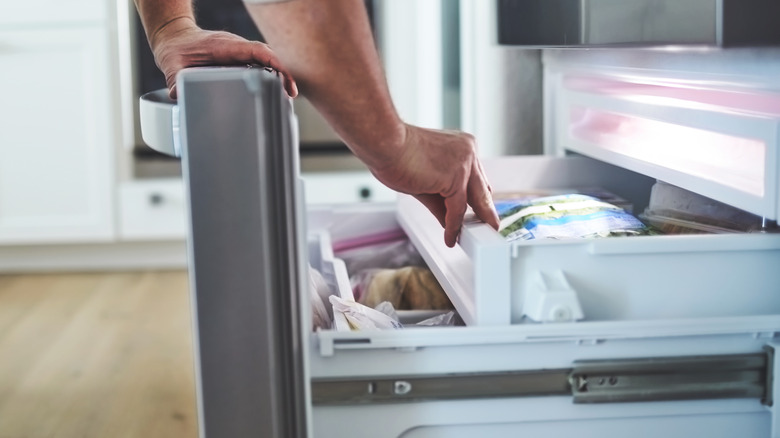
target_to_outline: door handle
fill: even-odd
[[[176,101],[168,97],[168,89],[162,89],[147,93],[140,97],[139,108],[142,138],[147,145],[156,151],[175,157],[181,157],[181,149],[179,137],[179,108]]]

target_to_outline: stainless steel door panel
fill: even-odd
[[[297,206],[297,152],[292,108],[275,75],[259,69],[222,68],[189,70],[181,73],[178,80],[183,168],[189,199],[190,225],[189,256],[196,346],[195,350],[201,437],[234,437],[257,436],[283,438],[306,436],[306,388],[304,384],[302,329],[298,299],[302,283],[300,224]]]

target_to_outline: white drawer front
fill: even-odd
[[[368,172],[357,171],[355,172],[319,172],[305,173],[300,176],[305,183],[306,197],[306,203],[309,205],[348,204],[370,202],[393,202],[396,198],[396,193],[383,185]]]
[[[187,208],[183,183],[181,180],[151,180],[126,183],[120,187],[120,202],[119,206],[120,214],[120,239],[125,240],[160,240],[183,239],[187,236],[187,225],[186,220]]]

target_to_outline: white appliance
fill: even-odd
[[[780,233],[648,236],[610,239],[508,243],[485,224],[467,222],[456,249],[445,248],[440,226],[425,209],[406,196],[393,205],[363,205],[305,210],[304,187],[298,178],[295,115],[275,76],[259,69],[191,69],[181,73],[179,105],[158,108],[164,116],[144,119],[144,129],[168,134],[146,140],[174,148],[178,136],[189,201],[189,247],[201,437],[504,437],[508,436],[653,437],[780,437],[775,350],[780,325]],[[780,88],[773,82],[780,65],[775,49],[723,51],[545,51],[545,156],[505,157],[483,163],[495,191],[599,186],[626,198],[641,212],[656,180],[662,180],[775,221],[780,214]],[[338,294],[351,295],[343,263],[334,258],[331,243],[400,227],[409,235],[468,326],[360,332],[337,328],[311,333],[306,262],[321,270]]]

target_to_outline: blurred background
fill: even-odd
[[[179,161],[152,151],[141,141],[137,104],[140,95],[165,86],[154,63],[131,0],[45,0],[38,2],[0,1],[0,226],[0,391],[0,437],[196,436],[196,426],[186,254],[186,204]],[[495,46],[495,3],[481,0],[366,0],[366,5],[394,101],[402,117],[408,122],[434,128],[461,129],[475,134],[482,156],[537,153],[542,151],[541,71],[539,51]],[[374,179],[302,97],[294,102],[300,119],[302,176],[307,182],[308,204],[336,204],[362,202],[393,202],[396,196]],[[196,0],[199,23],[206,28],[232,31],[250,39],[262,39],[239,0]]]
[[[185,236],[184,203],[179,161],[154,152],[141,141],[137,103],[140,95],[164,87],[164,81],[153,60],[131,1],[78,0],[65,6],[51,0],[35,7],[4,1],[0,7],[0,69],[3,73],[0,112],[0,250],[14,245],[14,251],[0,251],[0,268],[7,270],[33,268],[161,266],[183,267],[181,255]],[[404,120],[427,127],[465,130],[476,136],[482,156],[537,153],[542,151],[541,68],[539,51],[496,46],[495,3],[472,0],[367,0],[366,5],[394,101]],[[303,97],[294,102],[300,120],[303,179],[315,181],[306,197],[309,203],[392,202],[395,195],[373,180]],[[206,28],[229,30],[251,39],[262,39],[240,1],[197,0],[198,21]]]

